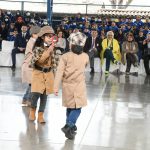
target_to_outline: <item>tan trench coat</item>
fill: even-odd
[[[32,53],[33,47],[34,45],[36,40],[35,39],[31,37],[28,42],[26,47],[25,56],[24,63],[23,61],[22,68],[22,82],[25,83],[29,83],[30,85],[31,81],[32,73],[32,68],[29,68],[29,65],[32,58],[32,55],[33,51]]]
[[[33,69],[32,76],[31,88],[31,92],[37,92],[43,94],[45,90],[47,95],[53,93],[54,77],[54,76],[53,72],[49,72],[45,73],[36,69]],[[40,66],[41,67],[51,67],[51,54],[46,50],[49,48],[44,48],[44,51],[41,57],[37,60],[36,65]]]
[[[61,57],[57,70],[55,77],[54,84],[54,88],[55,90],[59,90],[59,86],[61,81],[62,81],[62,105],[68,108],[80,108],[87,105],[86,89],[85,78],[85,73],[84,75],[85,68],[89,61],[89,58],[87,54],[85,53],[83,53],[79,55],[75,54],[72,52],[68,52]]]

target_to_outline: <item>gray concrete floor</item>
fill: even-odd
[[[21,84],[20,70],[17,68],[15,75],[10,68],[0,68],[0,150],[72,150],[150,150],[150,81],[150,77],[146,77],[145,75],[141,75],[137,76],[131,75],[127,77],[123,74],[121,75],[111,74],[107,77],[96,72],[92,77],[87,71],[86,76],[88,100],[88,106],[82,109],[81,115],[77,123],[78,131],[74,141],[67,140],[60,129],[65,124],[65,109],[61,105],[61,93],[58,98],[53,95],[49,96],[45,114],[45,118],[47,122],[45,125],[39,125],[36,121],[33,123],[28,120],[29,108],[21,106],[22,97],[26,89],[26,85]]]

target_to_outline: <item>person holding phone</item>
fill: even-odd
[[[54,71],[58,64],[59,58],[59,56],[54,52],[54,48],[55,44],[53,40],[54,35],[54,31],[52,27],[48,26],[43,26],[38,34],[38,38],[35,43],[35,46],[33,50],[33,55],[31,61],[30,67],[34,68],[33,69],[32,73],[31,88],[31,106],[29,116],[29,120],[34,121],[36,118],[35,114],[37,109],[37,104],[39,97],[40,99],[40,105],[38,111],[38,117],[37,121],[40,123],[45,123],[44,116],[43,118],[45,108],[46,106],[47,98],[48,94],[54,93],[53,92],[54,74],[53,70]]]

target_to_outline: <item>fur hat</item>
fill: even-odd
[[[68,40],[70,43],[71,44],[81,46],[83,47],[85,45],[86,39],[87,38],[86,35],[80,32],[76,32],[78,33],[73,33],[69,36]]]
[[[38,34],[40,32],[41,28],[38,26],[33,26],[30,28],[30,32],[31,36],[33,34]]]
[[[49,33],[54,34],[54,31],[52,27],[50,26],[44,26],[44,28],[43,26],[38,34],[39,37],[43,36],[45,34]]]

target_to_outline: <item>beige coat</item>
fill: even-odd
[[[61,57],[60,62],[58,66],[54,82],[54,88],[55,90],[59,90],[59,86],[61,81],[62,81],[62,105],[68,108],[80,108],[87,105],[86,90],[85,77],[85,73],[84,75],[85,68],[89,61],[89,58],[87,54],[85,53],[83,53],[79,55],[75,54],[72,52],[68,52]]]
[[[54,76],[53,72],[52,71],[50,72],[45,73],[36,69],[33,69],[32,76],[31,88],[31,92],[37,92],[43,94],[45,90],[47,95],[53,93]],[[49,48],[44,48],[44,50],[42,54],[35,63],[37,63],[35,64],[41,67],[46,67],[44,68],[52,67],[52,58],[51,54],[46,50]]]
[[[32,58],[32,55],[33,51],[32,53],[33,47],[34,45],[36,40],[35,39],[31,37],[27,44],[25,53],[25,57],[24,61],[22,65],[22,82],[25,83],[29,83],[30,85],[31,81],[32,73],[32,68],[29,68],[29,65]]]
[[[130,52],[132,52],[134,55],[136,59],[136,62],[134,63],[138,63],[138,55],[137,57],[138,50],[138,46],[137,42],[132,41],[132,42],[125,41],[124,43],[123,41],[122,48],[122,62],[125,66],[126,62],[126,54]]]

